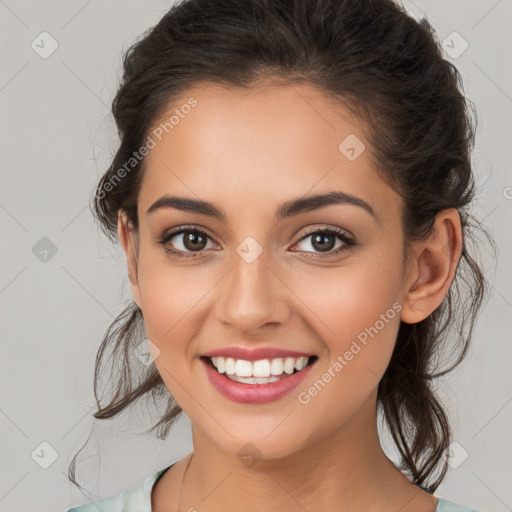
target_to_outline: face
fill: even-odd
[[[362,409],[373,410],[377,386],[389,362],[398,332],[406,272],[403,254],[404,241],[401,221],[402,201],[398,194],[378,176],[370,162],[369,147],[356,120],[310,85],[272,85],[244,91],[212,85],[192,88],[169,111],[167,119],[191,98],[196,100],[194,108],[183,108],[173,128],[153,139],[156,143],[146,158],[146,171],[138,200],[139,229],[125,249],[137,253],[132,292],[142,312],[155,364],[169,390],[197,429],[223,451],[235,454],[249,441],[266,457],[273,458],[288,455],[345,427]],[[213,363],[233,374],[228,358],[231,354],[237,372],[276,373],[276,382],[255,384],[235,382],[213,368],[205,354],[218,354]],[[286,372],[302,353],[309,365],[291,375]],[[303,200],[331,193],[331,197],[314,203]],[[161,200],[164,196],[191,200],[179,203]],[[207,202],[213,206],[199,208],[195,201]]]

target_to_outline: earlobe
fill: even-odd
[[[417,243],[413,250],[414,255],[406,282],[402,304],[401,320],[407,323],[417,323],[429,316],[442,302],[446,295],[453,280],[462,251],[462,231],[459,213],[455,208],[439,212],[431,232],[427,239]]]
[[[131,285],[133,298],[139,308],[142,309],[141,305],[138,282],[138,253],[137,255],[138,240],[134,241],[135,234],[130,222],[125,212],[124,213],[121,209],[118,214],[118,226],[117,224],[118,235],[121,245],[125,253],[127,263],[128,275]]]

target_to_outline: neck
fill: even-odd
[[[265,510],[269,512],[286,510],[290,511],[337,510],[342,502],[345,510],[391,510],[395,507],[407,511],[406,505],[420,493],[427,494],[413,485],[387,458],[380,445],[376,423],[376,411],[375,402],[369,402],[341,428],[322,437],[290,455],[276,459],[256,458],[250,463],[241,460],[237,455],[224,452],[197,428],[193,428],[194,451],[190,459],[181,491],[180,510],[201,510],[229,512],[243,510],[249,512]],[[425,511],[433,511],[433,497]]]

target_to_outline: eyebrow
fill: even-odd
[[[377,217],[372,207],[366,202],[360,198],[349,194],[338,191],[332,191],[330,192],[296,199],[282,204],[276,213],[276,219],[285,219],[299,214],[308,212],[323,208],[332,205],[347,204],[359,207],[365,210],[375,218]],[[188,198],[174,196],[164,195],[150,206],[146,214],[150,214],[162,208],[174,208],[179,210],[191,212],[216,218],[222,221],[226,220],[226,215],[223,210],[211,203],[205,201]]]

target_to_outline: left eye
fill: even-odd
[[[340,231],[333,229],[317,229],[306,234],[299,242],[299,244],[309,239],[312,240],[305,245],[313,248],[313,251],[320,251],[316,254],[320,257],[325,257],[338,254],[347,249],[356,245],[355,241],[353,240],[342,231]],[[341,243],[337,246],[332,244],[336,244],[336,238]],[[307,249],[301,249],[307,252],[312,252]],[[333,249],[339,249],[337,250],[333,252]]]

